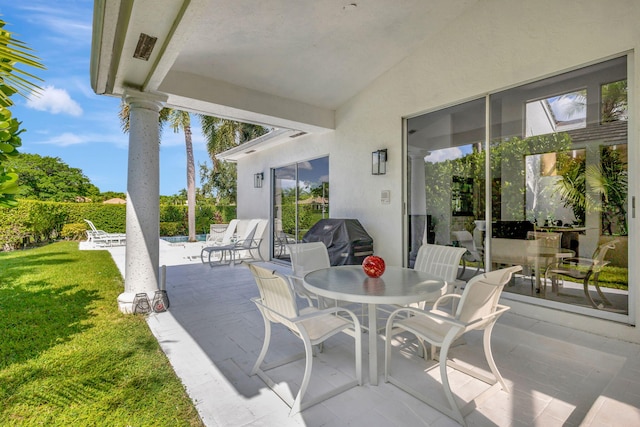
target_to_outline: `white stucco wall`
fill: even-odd
[[[306,136],[270,152],[259,153],[239,162],[239,216],[268,216],[270,190],[266,184],[262,189],[252,189],[253,173],[263,171],[268,175],[269,168],[330,153],[331,217],[357,217],[374,239],[376,253],[385,258],[390,265],[403,265],[403,210],[406,155],[403,148],[402,124],[403,118],[457,103],[633,51],[640,42],[640,2],[631,0],[584,0],[568,2],[553,0],[529,1],[493,0],[480,2],[437,35],[428,40],[412,55],[386,73],[366,89],[336,111],[336,130],[327,134]],[[637,329],[613,322],[589,318],[512,301],[511,305],[516,312],[608,335],[640,342]],[[629,165],[638,165],[638,122],[635,111],[639,99],[638,74],[640,69],[629,55],[629,92]],[[371,151],[387,147],[389,155],[386,176],[371,176]],[[638,323],[634,309],[638,302],[638,294],[632,289],[630,305],[632,323]],[[380,203],[380,190],[391,190],[391,203],[385,206]],[[630,262],[631,289],[637,285],[636,262]],[[637,194],[637,170],[630,180],[630,196]],[[640,261],[636,245],[629,245],[629,259]],[[637,220],[629,218],[631,236],[637,235]]]

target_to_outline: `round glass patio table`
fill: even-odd
[[[407,268],[388,266],[382,276],[378,278],[371,278],[366,275],[360,265],[340,266],[321,269],[308,273],[304,278],[304,286],[307,290],[320,296],[332,299],[350,302],[368,304],[369,356],[369,372],[370,382],[373,386],[378,384],[377,317],[376,305],[383,305],[396,304],[402,305],[422,301],[433,301],[442,295],[442,290],[445,285],[445,281],[431,274]]]

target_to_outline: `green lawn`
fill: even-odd
[[[202,426],[195,409],[142,316],[120,314],[115,298],[124,290],[122,277],[107,251],[79,251],[77,242],[62,242],[30,250],[0,253],[0,422],[1,426]]]

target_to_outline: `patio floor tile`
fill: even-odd
[[[456,422],[384,381],[381,374],[379,386],[371,386],[368,380],[367,340],[363,338],[363,369],[365,383],[291,417],[287,406],[258,378],[249,374],[262,345],[263,321],[256,307],[249,299],[259,294],[248,269],[242,266],[212,268],[198,261],[187,261],[180,249],[161,245],[161,264],[167,264],[167,289],[171,304],[167,312],[149,315],[148,323],[207,426],[367,426],[390,425],[456,426]],[[496,362],[512,392],[500,391],[465,418],[469,426],[567,426],[640,425],[640,346],[581,332],[508,313],[501,318],[493,333],[493,349]],[[316,358],[308,394],[312,395],[353,376],[353,338],[340,334],[327,341],[325,351]],[[435,394],[443,392],[437,382],[423,372],[427,365],[410,351],[401,352],[394,347],[394,371]],[[479,370],[488,371],[482,351],[482,334],[470,334],[466,342],[453,348],[450,354]],[[282,328],[275,328],[267,361],[303,351],[300,341]],[[451,374],[452,389],[461,399],[467,399],[482,386],[466,377]],[[301,379],[304,366],[301,362],[289,369],[277,368],[278,379],[295,388]],[[123,272],[124,250],[118,247],[109,250]],[[290,272],[286,266],[269,264],[282,273]],[[383,349],[379,344],[379,364],[383,368]]]

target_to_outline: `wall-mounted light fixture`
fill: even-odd
[[[387,154],[387,149],[383,149],[372,152],[372,175],[381,175],[386,174],[386,164],[388,159]]]
[[[264,176],[262,172],[254,174],[254,188],[261,188],[263,182]]]

